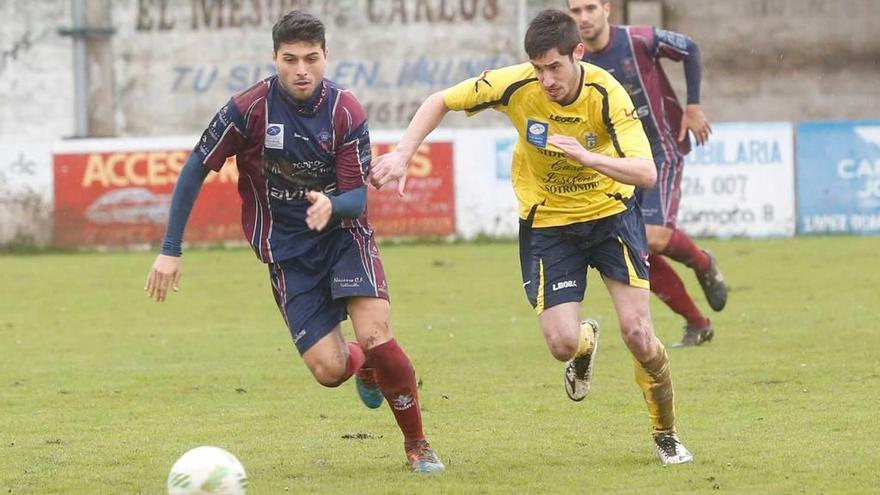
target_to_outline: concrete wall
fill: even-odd
[[[665,28],[689,34],[700,43],[704,62],[704,104],[709,117],[717,121],[747,121],[875,118],[880,116],[880,38],[876,35],[880,22],[880,2],[875,0],[717,0],[696,2],[691,0],[663,0]],[[676,77],[679,88],[683,88],[682,68],[670,63],[666,72]]]
[[[404,126],[426,95],[481,72],[484,68],[511,64],[519,60],[518,2],[496,0],[426,1],[358,0],[266,1],[242,2],[199,0],[180,2],[119,0],[113,3],[117,35],[113,41],[118,56],[117,77],[120,129],[124,135],[155,135],[199,131],[232,94],[273,73],[271,27],[280,15],[294,7],[308,10],[322,18],[327,26],[329,57],[327,77],[353,90],[368,111],[373,128],[398,128]]]
[[[69,26],[71,17],[68,2],[56,0],[6,1],[0,2],[0,76],[0,184],[0,243],[47,244],[51,230],[52,184],[50,148],[56,140],[72,134],[74,129],[73,96],[72,45],[69,38],[58,35],[58,27]]]

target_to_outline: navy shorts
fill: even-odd
[[[645,224],[659,226],[674,229],[682,193],[681,184],[684,160],[680,157],[657,165],[657,183],[655,187],[648,189],[637,188],[636,197],[642,210]]]
[[[339,323],[347,318],[345,298],[358,296],[379,298],[388,300],[388,288],[378,250],[371,230],[340,228],[323,239],[309,251],[298,257],[268,264],[273,294],[295,344],[301,355],[334,329]]]
[[[634,200],[625,212],[598,220],[557,227],[532,228],[532,218],[520,221],[520,255],[523,284],[528,299],[538,314],[553,306],[567,302],[582,302],[585,293],[587,279],[586,274],[588,266],[594,267],[605,277],[626,283],[631,286],[649,288],[648,250],[644,222],[637,204]]]

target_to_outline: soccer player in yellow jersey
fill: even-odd
[[[673,387],[666,349],[654,335],[649,306],[648,248],[642,214],[633,195],[635,187],[652,187],[656,181],[656,170],[647,138],[627,92],[607,71],[581,61],[585,49],[576,24],[565,11],[545,10],[530,22],[524,43],[530,62],[490,71],[426,98],[395,150],[374,160],[371,181],[377,188],[397,179],[400,194],[404,193],[406,166],[420,144],[450,110],[474,113],[490,108],[506,114],[519,133],[512,164],[512,181],[520,206],[520,257],[525,291],[536,312],[548,349],[557,360],[567,361],[564,377],[567,395],[574,401],[583,400],[589,389],[599,333],[598,324],[592,320],[581,321],[580,308],[586,288],[586,271],[589,265],[598,270],[613,300],[623,340],[633,355],[637,381],[647,402],[657,452],[664,465],[691,462],[693,457],[677,437],[674,420]]]

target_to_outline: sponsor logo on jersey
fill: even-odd
[[[552,121],[563,123],[577,123],[582,122],[581,117],[560,116],[551,114],[549,118]]]
[[[545,148],[547,143],[549,124],[544,122],[541,122],[529,119],[527,123],[526,133],[528,142],[533,145],[539,148]]]
[[[554,283],[552,286],[552,291],[556,291],[561,290],[567,288],[576,288],[578,283],[574,280],[561,281],[563,282]]]
[[[627,57],[623,59],[621,63],[623,72],[626,77],[634,77],[636,74],[636,67],[634,62],[632,58]]]
[[[264,143],[265,148],[278,149],[284,149],[284,124],[274,124],[270,123],[266,127]]]
[[[486,79],[486,77],[490,71],[488,70],[484,70],[475,82],[474,91],[474,92],[478,93],[479,91],[479,86],[481,82],[484,83],[491,88],[492,86],[490,82]]]

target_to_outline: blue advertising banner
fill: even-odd
[[[880,233],[880,120],[867,121],[848,121],[799,123],[796,128],[797,192],[798,216],[797,228],[799,234],[813,234],[846,233],[867,235]]]

